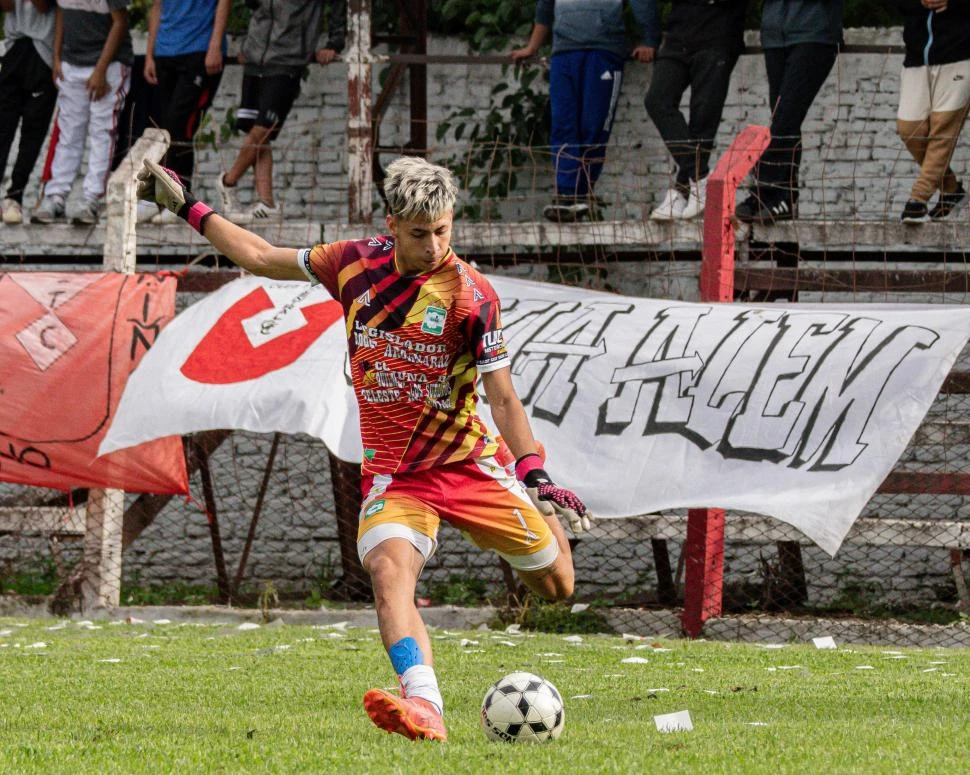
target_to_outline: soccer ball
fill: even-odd
[[[537,743],[559,738],[564,725],[564,711],[562,699],[554,685],[539,676],[526,672],[514,672],[503,677],[489,688],[483,700],[481,710],[481,723],[487,738],[496,741]]]

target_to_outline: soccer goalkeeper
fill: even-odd
[[[139,175],[138,197],[159,203],[187,221],[220,252],[251,273],[276,279],[320,282],[343,307],[363,444],[362,501],[358,533],[358,553],[372,581],[381,638],[400,683],[400,695],[374,688],[364,694],[364,708],[377,727],[415,739],[446,740],[442,698],[432,664],[431,642],[414,600],[418,576],[436,548],[440,519],[450,522],[481,548],[494,550],[512,566],[529,589],[547,599],[560,600],[573,594],[574,573],[570,548],[557,515],[565,519],[575,534],[588,528],[590,516],[583,502],[571,491],[554,484],[545,470],[523,406],[514,389],[500,322],[500,302],[486,278],[454,254],[450,247],[456,186],[450,171],[420,158],[400,158],[387,166],[384,190],[388,204],[387,235],[298,249],[277,247],[220,216],[192,196],[175,174],[148,160]],[[495,457],[500,445],[476,412],[479,374],[497,428],[515,459],[514,467]]]

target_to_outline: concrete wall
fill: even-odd
[[[839,58],[804,124],[802,217],[894,219],[907,196],[916,168],[894,132],[901,54],[844,54]],[[338,63],[327,68],[312,67],[299,100],[276,145],[275,183],[290,216],[346,222],[347,216],[345,197],[346,145],[343,138],[346,109],[346,66]],[[660,199],[669,181],[670,160],[642,105],[652,67],[631,62],[627,66],[606,166],[597,192],[613,206],[606,211],[610,218],[640,218]],[[480,114],[488,108],[491,89],[504,76],[499,65],[440,65],[429,67],[428,107],[431,156],[439,161],[466,153],[468,146],[450,134],[439,142],[434,139],[438,125],[460,107],[471,107]],[[747,123],[768,123],[767,87],[761,54],[743,55],[735,70],[716,145],[722,150]],[[509,204],[497,208],[508,218],[536,219],[552,191],[548,149],[537,149],[533,166],[519,169],[519,184]],[[387,145],[407,142],[407,105],[403,93],[394,99],[381,128],[381,142]],[[228,68],[211,115],[221,122],[227,109],[237,104],[241,74],[239,67]],[[238,140],[227,146],[200,154],[201,178],[209,177],[232,160]],[[848,43],[899,45],[902,31],[892,30],[848,30]],[[428,47],[432,54],[467,53],[462,44],[452,39],[433,39]],[[953,163],[959,174],[966,172],[970,155],[962,144]],[[380,70],[375,66],[375,95]]]
[[[896,219],[916,170],[895,134],[894,121],[900,61],[899,55],[850,54],[840,57],[805,123],[802,217]],[[307,589],[340,573],[326,451],[314,440],[290,437],[285,442],[260,519],[248,579]],[[301,95],[274,149],[276,191],[288,218],[340,223],[348,221],[346,198],[346,66],[340,63],[327,68],[311,67]],[[651,67],[629,63],[605,170],[597,192],[612,203],[608,217],[642,218],[660,198],[669,181],[670,161],[642,106]],[[805,552],[812,601],[831,599],[856,580],[875,584],[885,599],[931,602],[952,583],[945,551],[920,549],[874,550],[849,545],[833,560],[817,551]],[[174,501],[125,555],[125,577],[146,582],[173,581],[212,583],[214,573],[208,525],[199,505]],[[269,437],[239,433],[212,457],[220,522],[231,576],[245,540],[270,441]],[[576,554],[580,594],[609,597],[651,587],[655,581],[652,558],[642,542],[601,541],[594,537],[583,542]],[[434,142],[436,126],[462,105],[484,112],[501,67],[450,66],[429,67],[429,132],[434,160],[442,161],[466,149],[452,138]],[[761,55],[745,55],[736,69],[717,145],[723,149],[743,125],[769,121]],[[671,298],[694,298],[697,268],[650,263],[610,267],[609,283],[619,291]],[[445,529],[440,553],[429,565],[426,583],[473,572],[498,584],[502,576],[495,560],[463,543],[455,531]],[[497,209],[506,218],[536,219],[551,193],[551,166],[538,155],[534,167],[520,170],[520,185],[510,203]],[[206,146],[198,153],[197,193],[214,201],[213,178],[232,163],[240,142],[237,137],[216,148]],[[964,516],[966,507],[961,503],[906,498],[904,502],[875,502],[871,508],[888,516],[919,515]],[[758,581],[761,554],[771,557],[772,546],[728,546],[727,573],[732,582]],[[228,67],[210,118],[217,124],[238,104],[242,68]],[[405,142],[408,114],[402,96],[393,101],[380,135],[383,143]],[[25,544],[0,536],[0,562],[14,562],[35,551],[46,552],[44,541]],[[899,44],[900,30],[849,31],[848,42]],[[455,40],[432,40],[430,53],[462,53],[464,48]],[[969,166],[966,145],[960,145],[953,165],[962,176]],[[548,269],[524,266],[508,271],[542,280]],[[909,450],[905,458],[926,462],[925,453]],[[243,182],[242,198],[247,200],[252,178]],[[191,489],[198,498],[202,488],[196,478]],[[0,487],[0,495],[11,496],[11,488]],[[674,563],[681,548],[672,545]]]
[[[840,57],[815,102],[804,125],[802,218],[897,218],[917,169],[894,132],[901,54],[845,54]],[[331,222],[347,222],[346,159],[347,65],[339,62],[325,68],[311,66],[300,95],[278,140],[274,144],[274,178],[277,195],[284,204],[286,217]],[[611,206],[606,212],[608,218],[641,218],[658,202],[670,180],[670,160],[642,105],[652,67],[631,62],[627,66],[604,174],[597,191]],[[456,110],[470,106],[479,116],[487,110],[492,88],[500,79],[512,77],[497,65],[433,65],[428,67],[428,133],[432,156],[437,162],[466,153],[469,147],[450,134],[440,141],[435,140],[436,128]],[[735,70],[716,145],[724,148],[745,124],[769,122],[763,61],[760,54],[743,55]],[[508,201],[495,202],[494,216],[526,220],[537,219],[552,190],[548,149],[537,148],[533,161],[518,171],[519,184]],[[203,148],[199,154],[196,188],[201,195],[215,200],[211,179],[233,162],[241,140],[237,135],[225,143]],[[240,66],[228,65],[209,118],[211,128],[225,122],[228,114],[238,106],[242,73]],[[381,128],[381,142],[387,146],[407,142],[407,101],[403,91],[392,100]],[[847,43],[900,45],[900,29],[846,31]],[[433,38],[428,45],[430,54],[468,54],[466,46],[453,38]],[[966,144],[959,145],[953,164],[959,175],[965,174],[970,163]],[[241,199],[248,201],[251,190],[251,176],[240,189]],[[382,67],[374,66],[374,94],[378,94]],[[37,191],[35,183],[26,200],[32,203]],[[756,33],[748,41],[757,44]]]

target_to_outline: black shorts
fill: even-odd
[[[272,128],[270,139],[276,139],[292,106],[300,92],[301,79],[299,75],[283,75],[267,76],[243,75],[242,90],[240,106],[236,114],[235,127],[237,131],[247,132],[255,126]]]

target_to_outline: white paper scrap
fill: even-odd
[[[563,640],[571,644],[578,644],[583,642],[582,636],[578,635],[570,635],[564,637]]]
[[[576,603],[571,607],[570,612],[574,614],[583,612],[589,608],[589,604]]]
[[[836,649],[837,646],[833,637],[831,636],[824,636],[820,637],[815,637],[811,640],[817,649]]]
[[[663,732],[689,731],[693,730],[693,726],[689,711],[685,710],[672,713],[653,716],[658,731]]]
[[[242,631],[259,629],[260,625],[257,623],[249,622],[245,622],[238,625],[237,629]]]
[[[621,660],[622,663],[633,664],[644,664],[648,663],[648,659],[641,657],[628,657]]]

